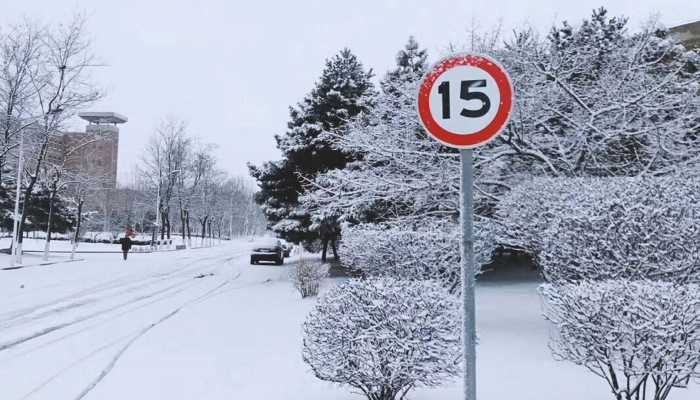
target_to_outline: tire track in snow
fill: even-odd
[[[154,281],[158,281],[166,279],[171,276],[197,267],[192,267],[192,263],[177,264],[176,269],[165,272],[160,272],[150,275],[144,276],[136,274],[132,274],[113,280],[101,283],[68,295],[37,305],[33,305],[23,309],[10,311],[0,314],[0,320],[5,321],[34,312],[40,309],[54,305],[57,303],[77,299],[81,297],[107,291],[121,287],[127,287],[132,284],[144,283],[144,280]],[[214,260],[217,256],[204,258],[194,261],[195,264],[202,262]]]
[[[38,331],[4,342],[5,343],[0,342],[0,352],[10,349],[18,345],[44,336],[54,332],[95,318],[110,312],[143,300],[145,300],[185,283],[184,281],[165,288],[143,295],[138,296],[125,302],[78,317],[66,322],[63,322],[46,327]]]
[[[206,292],[187,301],[157,321],[145,327],[126,344],[120,350],[95,380],[82,391],[78,399],[85,397],[112,369],[120,357],[136,340],[161,323],[170,318],[189,305],[200,303],[225,292],[229,289],[236,289],[228,286],[242,275],[240,270],[230,275],[225,271],[226,280]],[[159,295],[151,293],[148,297],[152,297],[147,301],[138,305],[130,301],[131,306],[112,315],[106,320],[100,321],[83,327],[79,330],[75,331],[41,344],[25,352],[17,354],[10,359],[15,359],[55,343],[59,343],[69,338],[118,318],[149,306],[156,303],[170,299],[173,295],[190,290],[200,282],[212,282],[208,279],[194,279],[190,277],[186,280],[189,284],[176,289],[173,285],[167,288],[171,292],[164,292]],[[114,346],[127,336],[120,337],[96,348],[87,355],[73,362],[53,375],[29,392],[23,399],[28,398],[48,385],[57,377],[98,353]],[[219,268],[241,256],[244,252],[237,252],[233,255],[222,259],[221,255],[199,260],[201,263],[216,260],[220,261],[203,266],[198,264],[197,269],[209,267]],[[81,321],[72,321],[72,325]],[[240,285],[244,287],[249,285]]]
[[[85,306],[94,304],[102,300],[116,297],[120,295],[131,293],[164,281],[182,276],[186,276],[195,272],[200,272],[201,269],[210,267],[210,264],[204,265],[198,264],[212,261],[222,256],[213,256],[195,261],[195,265],[184,265],[176,270],[149,276],[145,278],[137,276],[124,283],[117,284],[102,288],[98,291],[90,292],[86,290],[40,305],[30,307],[21,311],[17,311],[15,316],[11,317],[0,322],[0,330],[22,325],[22,323],[35,322],[45,317],[55,317],[56,314],[73,310]],[[80,298],[94,294],[102,291],[103,296],[84,299]],[[65,302],[67,300],[77,300],[72,303],[59,305],[57,303]],[[106,293],[114,289],[124,289],[113,293]],[[40,310],[38,314],[32,315]]]
[[[227,280],[200,296],[183,304],[174,310],[167,314],[157,321],[147,326],[124,345],[115,355],[100,373],[74,400],[82,400],[111,372],[121,357],[131,346],[135,342],[149,331],[155,327],[169,319],[181,311],[181,310],[190,305],[199,303],[205,300],[214,293],[218,291],[223,287],[230,284],[231,280]]]
[[[131,337],[131,338],[115,355],[101,372],[96,379],[83,389],[77,399],[82,399],[112,370],[121,356],[136,340],[144,335],[153,328],[171,317],[184,308],[190,305],[197,304],[214,297],[224,292],[221,289],[240,277],[241,273],[237,272],[233,277],[211,289],[202,295],[186,302],[157,321],[142,328],[135,334],[131,333],[120,337],[97,348],[86,355],[71,363],[43,381],[22,397],[20,400],[27,400],[33,395],[39,392],[59,377],[64,373],[102,352],[114,346],[125,339]],[[147,304],[138,307],[141,308]]]
[[[90,324],[83,327],[78,330],[68,333],[48,341],[44,342],[33,347],[15,354],[8,358],[0,359],[0,361],[12,361],[18,358],[23,357],[51,345],[56,344],[94,328],[101,326],[123,316],[162,301],[167,300],[172,296],[183,292],[198,283],[194,278],[191,283],[170,292],[163,293],[163,295],[154,298],[149,301],[121,311],[111,316],[107,319]]]
[[[116,305],[84,315],[67,322],[58,323],[27,335],[4,342],[0,342],[0,352],[10,349],[18,345],[44,336],[54,332],[98,317],[113,311],[150,298],[184,284],[192,281],[195,277],[188,277],[173,285],[140,295],[125,302],[119,303]],[[197,273],[200,269],[213,267],[210,265],[204,265],[189,269],[188,271],[180,273],[179,275]],[[220,258],[220,257],[213,257],[208,260]]]

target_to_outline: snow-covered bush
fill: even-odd
[[[697,367],[700,362],[700,286],[693,284],[678,284],[666,282],[612,280],[601,282],[586,282],[555,285],[547,284],[541,286],[540,291],[545,301],[545,315],[553,327],[550,346],[555,357],[584,367],[607,382],[616,400],[633,400],[642,399],[665,400],[672,388],[685,387],[691,378],[698,376]]]
[[[661,178],[635,178],[608,180],[596,180],[580,189],[589,192],[586,201],[576,200],[571,202],[567,211],[554,216],[542,234],[542,249],[537,256],[547,281],[570,281],[582,279],[602,280],[619,278],[663,280],[681,282],[700,282],[700,223],[700,186],[697,179],[678,177]]]
[[[556,218],[569,213],[578,207],[585,206],[595,200],[604,197],[604,193],[600,193],[604,188],[606,182],[624,181],[629,178],[535,178],[525,181],[513,187],[508,193],[503,196],[497,206],[496,216],[497,222],[496,238],[497,242],[506,246],[522,250],[536,256],[543,248],[543,233]]]
[[[295,267],[291,269],[291,279],[295,287],[299,292],[303,298],[317,295],[322,281],[327,275],[328,270],[325,265],[314,262],[301,260]]]
[[[461,230],[453,224],[435,224],[422,225],[419,230],[408,226],[393,226],[365,224],[344,229],[340,250],[340,257],[344,264],[352,269],[360,271],[368,276],[386,276],[412,280],[436,279],[444,283],[447,288],[454,289],[460,284],[460,240]],[[489,263],[494,247],[489,223],[476,223],[475,228],[475,240],[474,244],[475,264],[479,266]]]
[[[429,281],[410,281],[387,278],[361,280],[351,280],[332,289],[321,298],[304,323],[303,358],[318,379],[350,386],[360,391],[370,400],[386,400],[403,399],[407,392],[418,386],[436,386],[459,373],[461,356],[459,302],[440,283]]]
[[[534,255],[548,281],[568,281],[584,279],[640,278],[682,281],[700,281],[700,226],[697,222],[700,215],[700,178],[688,176],[663,177],[609,178],[544,178],[531,180],[516,187],[499,204],[497,241],[513,247],[524,249]]]

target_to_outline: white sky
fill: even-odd
[[[188,122],[190,131],[204,141],[216,144],[221,167],[235,174],[247,174],[246,163],[280,158],[272,135],[285,131],[289,105],[298,101],[309,91],[322,69],[324,60],[346,45],[380,77],[394,64],[394,56],[410,35],[414,35],[422,46],[429,50],[431,59],[441,54],[449,43],[463,43],[472,21],[485,29],[501,20],[507,32],[515,25],[527,23],[543,31],[556,21],[578,22],[594,8],[604,5],[614,15],[624,14],[631,17],[631,27],[637,27],[652,14],[659,14],[663,23],[671,26],[700,19],[700,0],[617,0],[613,1],[565,0],[497,0],[479,1],[457,0],[364,0],[344,1],[280,0],[228,1],[126,0],[112,1],[2,0],[0,23],[6,24],[27,16],[41,21],[66,20],[76,11],[87,12],[96,54],[108,65],[95,73],[96,81],[107,90],[107,97],[90,109],[94,111],[114,111],[127,116],[130,121],[121,127],[119,169],[120,181],[127,181],[154,126],[166,115],[178,116]]]

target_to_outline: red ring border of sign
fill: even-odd
[[[436,63],[423,78],[419,87],[417,106],[420,122],[431,136],[444,145],[456,148],[467,149],[478,147],[495,138],[505,126],[508,121],[512,109],[513,93],[513,88],[509,77],[500,63],[489,57],[477,54],[457,54],[442,59]],[[482,130],[469,134],[459,134],[451,132],[441,127],[430,114],[429,97],[433,86],[443,73],[454,67],[462,65],[472,66],[482,69],[492,77],[496,83],[500,94],[500,103],[494,119]]]

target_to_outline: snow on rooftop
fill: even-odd
[[[112,123],[116,124],[128,122],[128,118],[120,114],[112,112],[83,112],[79,113],[79,117],[91,123]]]

